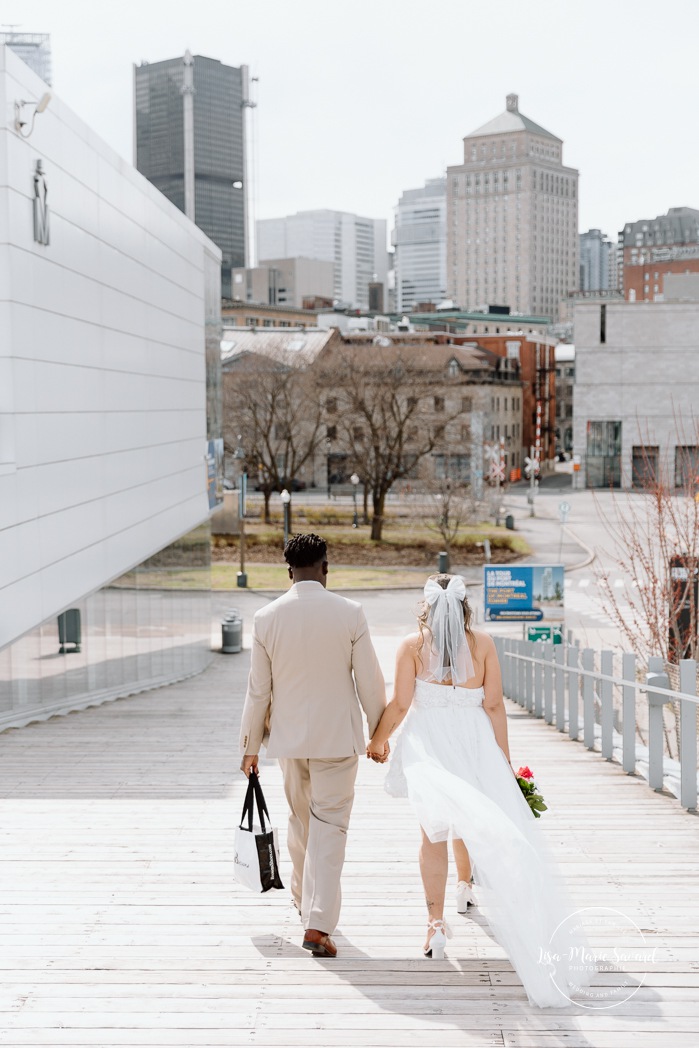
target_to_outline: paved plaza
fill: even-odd
[[[274,595],[241,591],[216,595],[216,614],[236,604],[245,616],[246,648],[240,655],[217,655],[206,673],[173,686],[7,732],[0,736],[0,1046],[23,1046],[313,1046],[567,1048],[696,1048],[699,1023],[699,884],[699,822],[675,802],[508,702],[512,760],[533,767],[550,808],[541,823],[565,874],[576,906],[619,910],[638,930],[617,944],[632,953],[640,934],[647,949],[640,960],[626,959],[595,978],[599,1001],[545,1012],[529,1006],[519,980],[476,909],[467,917],[448,914],[456,931],[442,963],[421,958],[425,916],[417,859],[418,832],[407,802],[391,799],[383,790],[384,769],[362,760],[346,862],[338,960],[318,961],[301,949],[301,927],[287,892],[255,897],[233,882],[233,834],[245,791],[236,746],[249,660],[249,632],[253,613]],[[397,640],[411,628],[418,590],[360,593],[386,678],[390,683]],[[541,560],[558,540],[569,571],[566,595],[587,572],[584,543],[595,536],[579,504],[583,545],[575,541],[575,520],[562,536],[554,513],[529,522],[525,504],[512,503],[520,530],[528,529]],[[263,761],[262,775],[268,803],[284,839],[285,807],[277,763]],[[591,627],[590,608],[581,608],[576,623]],[[471,594],[478,600],[478,572],[473,572]],[[289,863],[283,850],[282,874],[288,884]]]

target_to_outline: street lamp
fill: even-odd
[[[291,499],[291,495],[285,487],[280,494],[280,498],[283,506],[284,522],[284,548],[289,541],[289,507]]]
[[[327,481],[327,496],[329,502],[331,498],[331,462],[330,460],[332,445],[330,438],[326,439],[326,459]]]
[[[245,527],[247,484],[247,475],[245,463],[246,455],[241,443],[242,435],[238,434],[238,443],[233,456],[240,464],[241,471],[239,479],[239,509],[238,513],[240,533],[240,570],[237,575],[237,587],[242,588],[247,588],[247,575],[245,571]]]
[[[357,492],[360,479],[356,472],[351,475],[350,480],[353,487],[353,499],[354,507],[353,528],[358,528],[357,496]]]

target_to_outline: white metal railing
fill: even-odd
[[[621,678],[614,675],[614,652],[599,652],[599,672],[595,668],[595,650],[587,648],[497,637],[496,641],[503,677],[503,691],[506,696],[574,740],[580,740],[592,751],[598,735],[603,759],[613,760],[615,729],[620,737],[621,765],[628,774],[636,773],[636,693],[645,694],[648,704],[648,784],[654,790],[662,790],[665,770],[663,708],[668,701],[679,704],[680,728],[679,733],[680,803],[690,811],[697,808],[697,664],[695,660],[682,660],[679,665],[680,690],[672,690],[662,657],[649,659],[645,683],[637,680],[637,656],[631,653],[623,653]],[[615,690],[620,694],[620,702],[614,704]]]

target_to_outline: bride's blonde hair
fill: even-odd
[[[431,632],[428,622],[431,606],[425,599],[419,604],[418,623],[420,638],[417,651],[422,666],[423,662],[421,654],[425,641],[425,631]],[[473,613],[467,597],[464,597],[462,604],[464,617],[464,627],[469,648],[473,653],[475,638],[471,625]],[[429,576],[427,580],[434,580],[445,590],[453,576],[447,573],[437,573]]]

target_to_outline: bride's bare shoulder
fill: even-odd
[[[399,654],[404,653],[408,653],[415,654],[422,645],[422,638],[420,633],[416,631],[405,636],[400,643],[398,650]]]
[[[471,631],[475,641],[476,651],[484,655],[489,651],[494,649],[494,642],[492,636],[484,631],[475,629]]]

